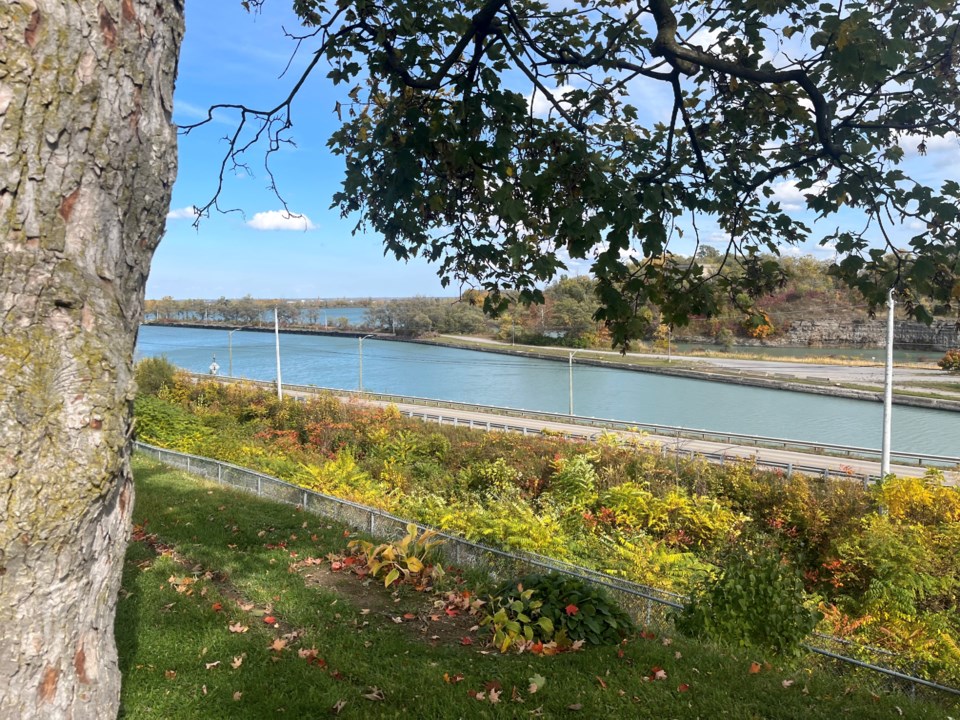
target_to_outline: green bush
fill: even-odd
[[[731,555],[720,572],[695,588],[689,601],[675,617],[677,628],[688,636],[705,637],[742,646],[752,646],[786,655],[799,654],[803,640],[822,618],[820,612],[809,609],[805,603],[806,598],[801,581],[794,571],[783,564],[778,556],[766,551],[753,555],[739,549]]]
[[[134,375],[139,394],[156,395],[164,387],[172,387],[177,369],[165,356],[145,358],[137,363],[134,370]]]
[[[149,395],[138,395],[134,405],[136,438],[144,442],[176,450],[189,451],[199,442],[206,438],[210,433],[197,416],[159,398]]]
[[[573,641],[581,640],[588,644],[597,645],[615,644],[635,629],[633,621],[609,596],[602,588],[588,584],[576,577],[554,573],[528,575],[505,584],[494,593],[499,602],[489,604],[512,608],[512,603],[525,594],[534,601],[541,603],[538,608],[538,617],[548,619],[555,637],[563,637]]]

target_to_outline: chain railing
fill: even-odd
[[[572,576],[606,589],[623,609],[646,627],[661,631],[672,626],[671,612],[682,607],[688,598],[683,595],[537,554],[505,550],[477,543],[371,507],[297,486],[274,477],[229,463],[161,448],[140,442],[134,442],[135,450],[168,466],[271,500],[301,507],[305,510],[340,522],[355,529],[380,537],[401,537],[411,523],[422,529],[434,529],[445,542],[441,547],[447,561],[455,565],[482,568],[494,578],[502,580],[535,571],[552,571]],[[919,676],[913,669],[903,667],[898,654],[817,632],[813,637],[815,641],[804,646],[811,652],[909,684],[913,688],[919,686],[959,695],[960,689],[944,685]]]

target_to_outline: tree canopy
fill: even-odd
[[[924,152],[932,139],[956,140],[960,103],[958,88],[960,11],[950,0],[812,2],[808,0],[636,0],[339,0],[293,0],[305,29],[296,41],[314,53],[302,77],[274,109],[222,104],[241,113],[225,166],[263,139],[273,152],[292,130],[292,109],[307,77],[321,67],[345,91],[335,110],[342,123],[328,143],[345,161],[345,177],[333,203],[384,238],[385,249],[401,260],[418,254],[438,263],[442,278],[484,288],[488,310],[503,306],[507,289],[527,301],[542,301],[542,284],[565,270],[571,260],[586,260],[598,282],[599,318],[622,345],[647,328],[635,313],[650,301],[672,325],[715,312],[723,296],[750,312],[750,300],[782,283],[779,265],[763,255],[812,239],[836,249],[832,271],[877,307],[894,287],[912,316],[927,321],[932,311],[955,310],[960,302],[957,241],[960,184],[950,179],[933,188],[911,178],[904,149]],[[722,257],[705,265],[696,249],[682,262],[673,261],[678,238],[705,246],[707,229]],[[803,198],[804,214],[777,201],[775,186],[787,182]],[[246,0],[249,10],[265,0]]]

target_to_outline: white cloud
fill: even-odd
[[[960,142],[956,133],[949,133],[942,137],[930,137],[924,138],[919,135],[905,133],[900,136],[898,144],[903,148],[904,152],[909,155],[920,155],[919,147],[922,143],[926,145],[926,154],[937,154],[942,152],[953,153],[960,151]]]
[[[536,90],[527,97],[527,101],[531,114],[538,117],[542,117],[546,116],[555,110],[554,105],[548,97],[541,91]],[[572,106],[562,98],[566,93],[575,89],[572,85],[563,85],[551,90],[551,94],[558,100],[559,105],[566,110]]]
[[[195,206],[190,206],[176,209],[172,209],[168,212],[166,217],[171,220],[186,219],[194,219],[199,216],[199,212]]]
[[[789,211],[799,211],[806,208],[806,195],[820,195],[826,188],[826,184],[817,182],[812,187],[800,190],[797,186],[797,181],[791,180],[772,184],[773,194],[770,198],[771,201],[779,202],[782,208]]]
[[[301,231],[314,230],[315,226],[306,214],[295,214],[280,210],[257,212],[246,224],[250,227],[257,230],[296,230]]]

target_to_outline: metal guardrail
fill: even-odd
[[[843,468],[828,468],[800,463],[767,460],[730,453],[693,450],[681,446],[680,440],[700,440],[760,448],[815,452],[832,451],[850,458],[881,454],[874,449],[691,429],[642,423],[634,423],[537,411],[531,411],[434,399],[337,389],[311,385],[284,384],[285,390],[304,395],[324,393],[394,404],[416,405],[519,418],[534,421],[559,423],[606,431],[655,434],[665,440],[654,439],[661,455],[669,451],[679,456],[704,459],[716,463],[748,461],[762,468],[785,473],[789,477],[796,472],[818,477],[861,481],[864,485],[881,480],[880,474],[859,473]],[[521,425],[513,425],[502,420],[472,421],[436,413],[401,410],[405,416],[483,430],[496,430],[526,434],[543,432]],[[924,460],[936,467],[960,466],[960,457],[892,452],[891,457],[919,459],[918,466],[923,468]],[[189,373],[193,378],[231,383],[246,383],[273,390],[276,384],[266,381]],[[596,439],[597,433],[556,432],[558,436],[576,439]]]
[[[654,434],[761,447],[836,454],[851,457],[880,458],[881,449],[735,433],[640,422],[631,422],[542,411],[493,406],[436,399],[307,385],[284,383],[284,389],[295,392],[312,393],[321,392],[397,404],[408,404],[486,413],[630,432],[642,431]],[[952,456],[891,450],[891,459],[907,460],[904,464],[947,466],[960,466],[960,456]],[[249,383],[270,388],[276,388],[275,382],[224,376],[214,376],[198,373],[187,373],[198,379]]]
[[[411,522],[423,531],[429,527],[423,524],[398,517],[378,509],[313,491],[255,471],[225,462],[165,449],[134,440],[134,449],[162,463],[271,500],[301,507],[306,511],[325,516],[373,535],[402,536]],[[435,528],[430,528],[446,541],[440,547],[456,565],[484,566],[494,577],[503,579],[534,570],[546,570],[566,574],[605,588],[614,596],[622,607],[647,627],[664,628],[671,624],[670,612],[682,607],[687,598],[680,594],[635,582],[533,553],[511,552],[470,541]],[[810,652],[904,682],[960,696],[960,689],[938,683],[889,666],[899,656],[886,650],[858,644],[852,641],[818,633],[812,636],[821,643],[803,645]],[[857,652],[861,659],[821,646],[826,645]],[[870,657],[874,662],[867,662],[861,657]]]
[[[879,475],[865,474],[807,465],[766,460],[756,457],[747,457],[719,452],[707,452],[685,448],[678,444],[655,441],[646,447],[650,450],[665,455],[669,453],[691,459],[701,459],[721,465],[730,462],[748,462],[757,468],[783,472],[788,479],[795,473],[827,478],[836,477],[848,480],[859,479],[864,485],[881,480]],[[478,422],[440,414],[400,409],[401,414],[411,418],[417,418],[424,421],[489,431],[515,432],[525,435],[540,433],[525,426],[512,425],[506,422],[488,421]],[[572,434],[564,432],[557,435],[566,439],[583,440],[591,440],[597,438],[597,433]]]

